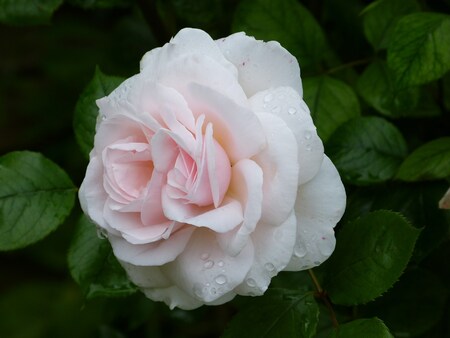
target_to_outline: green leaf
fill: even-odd
[[[360,337],[369,338],[394,338],[394,337],[386,326],[380,319],[376,318],[370,319],[358,319],[340,326],[334,333],[333,338],[362,338]]]
[[[379,316],[389,327],[396,337],[414,337],[423,334],[433,327],[442,318],[448,296],[448,292],[445,284],[434,274],[426,270],[416,268],[405,273],[397,284],[385,295],[373,303],[368,304],[366,309],[362,309],[364,313]]]
[[[450,33],[450,16],[448,15],[433,13],[414,13],[406,16],[399,20],[393,32],[389,43],[387,59],[389,67],[393,70],[399,87],[405,87],[418,85],[435,80],[443,76],[450,68]]]
[[[133,294],[137,289],[128,279],[125,272],[118,262],[113,253],[110,245],[108,241],[104,239],[100,239],[97,234],[96,226],[92,223],[83,214],[78,223],[77,230],[69,251],[68,261],[71,274],[75,281],[80,284],[85,293],[87,298],[92,298],[100,296],[123,296]]]
[[[416,243],[413,258],[414,261],[420,261],[428,255],[445,240],[449,230],[449,225],[446,221],[445,215],[445,211],[436,207],[438,201],[448,188],[448,184],[441,182],[426,182],[428,183],[405,184],[396,184],[381,189],[377,192],[372,191],[368,194],[367,198],[373,201],[372,210],[386,209],[399,212],[405,216],[416,227],[421,228],[421,233]]]
[[[446,137],[442,138],[439,138],[425,144],[418,148],[409,155],[401,165],[398,171],[397,178],[406,181],[414,181],[440,179],[445,178],[450,176],[450,137]]]
[[[274,338],[297,337],[301,338],[312,337],[315,335],[318,320],[319,310],[313,296],[313,292],[303,292],[280,289],[269,289],[264,296],[253,299],[243,308],[236,314],[223,334],[222,338],[233,337],[241,337],[245,331],[245,336],[249,338]]]
[[[54,163],[40,154],[26,151],[8,153],[0,158],[0,250],[11,250],[24,247],[40,240],[56,229],[70,213],[74,204],[76,189],[67,174]]]
[[[86,9],[102,9],[120,7],[124,7],[129,6],[135,2],[135,0],[69,0],[67,1],[73,5]]]
[[[335,304],[346,305],[353,305],[367,303],[388,290],[399,278],[406,266],[411,256],[415,243],[420,231],[412,227],[403,217],[396,213],[388,211],[375,211],[345,225],[337,236],[337,245],[334,253],[325,264],[324,288],[328,293],[331,299]]]
[[[407,147],[402,135],[394,125],[381,118],[375,117],[361,117],[352,120],[344,124],[332,135],[327,144],[327,152],[331,159],[338,169],[344,180],[357,185],[373,184],[386,181],[394,177],[402,161],[406,156],[407,152]]]
[[[62,4],[63,0],[0,0],[0,22],[13,25],[29,25],[44,24],[49,22],[53,13],[57,10],[60,5]]]
[[[317,69],[319,64],[326,57],[328,50],[328,46],[323,31],[311,13],[297,1],[293,0],[281,0],[277,1],[267,0],[245,0],[241,2],[236,10],[233,25],[233,31],[245,31],[247,34],[266,41],[275,40],[297,57],[302,69]]]
[[[419,88],[414,87],[398,90],[395,86],[395,82],[391,71],[383,61],[376,61],[368,66],[360,76],[357,83],[357,88],[360,95],[364,98],[366,102],[382,114],[392,118],[408,116],[412,114],[418,103],[420,94]]]
[[[338,127],[348,120],[360,115],[360,107],[358,99],[352,88],[343,82],[339,80],[326,76],[320,76],[322,77],[305,78],[303,82],[304,90],[304,99],[311,111],[311,115],[317,128],[319,137],[325,142]]]
[[[412,0],[379,0],[372,3],[365,8],[363,12],[364,14],[363,20],[364,32],[367,39],[376,51],[387,47],[394,27],[400,18],[405,15],[419,11],[420,7],[416,1]]]
[[[96,121],[98,114],[98,108],[96,104],[96,100],[110,94],[124,79],[119,77],[104,75],[99,68],[96,68],[95,73],[93,78],[83,91],[78,100],[75,109],[74,120],[73,122],[76,138],[81,149],[86,158],[89,158],[89,153],[93,147]]]
[[[176,13],[178,17],[191,27],[203,27],[214,28],[223,17],[224,9],[224,0],[198,0],[194,1],[190,0],[170,0],[172,10]]]

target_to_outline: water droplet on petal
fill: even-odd
[[[271,94],[267,94],[264,98],[264,102],[269,102],[273,99],[273,95]]]
[[[307,151],[311,151],[312,148],[310,144],[308,144],[307,146],[306,144],[306,149]]]
[[[108,233],[104,228],[98,227],[97,228],[97,234],[98,238],[103,239],[107,239],[108,237]]]
[[[304,135],[304,138],[308,140],[311,139],[311,132],[310,131],[306,131]]]
[[[246,281],[247,285],[251,287],[255,287],[256,285],[256,283],[254,279],[250,278],[249,277]]]
[[[297,113],[297,111],[294,107],[290,107],[288,110],[288,113],[291,115],[293,115]]]
[[[210,294],[212,295],[216,295],[217,293],[217,292],[216,288],[212,287],[210,290]]]
[[[321,264],[321,262],[319,261],[315,261],[313,262],[316,266]]]
[[[223,267],[224,266],[224,262],[222,261],[220,261],[216,264],[220,267]]]
[[[203,260],[207,260],[208,259],[210,255],[208,253],[204,253],[199,257]]]
[[[264,266],[267,270],[271,272],[275,270],[275,266],[271,263],[266,263]]]
[[[204,267],[205,269],[209,269],[213,267],[214,266],[214,262],[211,260],[209,260],[204,263]]]
[[[294,251],[294,255],[300,258],[305,257],[307,253],[306,247],[303,244],[299,243],[295,246]]]
[[[223,275],[220,275],[215,278],[215,282],[220,285],[222,285],[226,283],[227,282],[227,278]]]

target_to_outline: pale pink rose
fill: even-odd
[[[193,309],[205,304],[214,305],[225,303],[237,295],[262,295],[268,287],[272,278],[281,271],[299,271],[319,265],[331,255],[335,246],[334,227],[343,214],[346,197],[344,188],[335,167],[325,155],[307,106],[302,98],[302,86],[298,61],[277,42],[261,42],[240,32],[214,42],[206,32],[194,29],[183,29],[167,44],[143,55],[140,73],[126,80],[110,95],[97,101],[100,111],[96,130],[95,143],[79,195],[83,211],[107,234],[115,255],[125,269],[130,279],[151,299],[164,302],[172,308]]]

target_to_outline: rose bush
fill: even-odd
[[[282,270],[298,271],[319,265],[332,254],[335,244],[333,228],[342,216],[345,206],[345,191],[335,167],[325,155],[307,106],[303,100],[299,65],[294,57],[276,42],[262,42],[240,33],[215,41],[204,31],[184,28],[167,44],[145,54],[142,60],[140,73],[126,80],[108,96],[97,101],[99,109],[95,140],[85,178],[78,194],[83,210],[107,235],[116,256],[133,282],[151,299],[165,302],[172,308],[194,309],[204,304],[216,305],[229,301],[236,295],[261,295],[268,287],[272,277]]]

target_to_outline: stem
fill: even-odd
[[[332,324],[334,328],[338,328],[339,324],[335,313],[332,305],[326,293],[322,288],[319,282],[312,269],[308,269],[308,272],[310,276],[317,291],[317,292],[316,296],[321,299],[328,309],[330,313]]]
[[[374,59],[371,57],[369,58],[368,58],[357,60],[344,64],[340,65],[336,67],[332,68],[325,72],[327,74],[333,73],[341,70],[359,65],[368,63]]]

